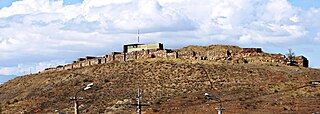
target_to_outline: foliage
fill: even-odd
[[[293,61],[293,59],[295,56],[294,51],[293,53],[292,49],[288,49],[288,53],[286,55],[289,60],[289,61]]]

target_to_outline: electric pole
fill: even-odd
[[[137,108],[137,114],[141,114],[141,94],[140,89],[138,89],[137,98],[137,105],[138,103]]]
[[[142,94],[139,88],[138,87],[137,94],[137,104],[130,104],[133,105],[137,105],[137,114],[141,114],[142,110],[142,106],[151,106],[148,104],[142,104]]]
[[[88,84],[85,88],[80,88],[82,89],[78,91],[74,94],[76,95],[72,97],[69,97],[71,98],[69,99],[74,101],[74,114],[79,114],[79,109],[77,108],[79,108],[78,104],[78,100],[82,100],[83,98],[84,97],[79,97],[77,96],[80,91],[85,91],[91,89],[93,85],[93,83]]]
[[[140,30],[138,28],[138,34],[137,39],[138,37],[138,44],[140,40]]]

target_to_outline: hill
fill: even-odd
[[[221,62],[205,60],[172,59],[154,58],[144,59],[123,62],[115,61],[110,63],[100,64],[66,70],[40,73],[31,75],[21,76],[0,85],[0,100],[2,113],[8,114],[17,113],[55,113],[59,112],[68,113],[73,113],[73,102],[69,99],[77,94],[83,98],[79,103],[79,111],[82,113],[105,113],[128,114],[135,113],[135,106],[129,105],[136,102],[136,91],[139,87],[142,91],[143,98],[142,102],[150,104],[150,106],[143,107],[143,112],[147,114],[156,114],[169,113],[173,114],[180,113],[201,114],[214,113],[216,108],[220,103],[213,100],[210,101],[205,98],[204,93],[209,93],[221,99],[223,108],[225,108],[224,114],[244,114],[251,113],[268,114],[289,113],[291,114],[320,112],[320,87],[316,85],[312,85],[311,82],[320,80],[320,70],[318,69],[280,65],[276,64],[242,63]],[[90,83],[94,84],[91,90],[85,91],[80,90]]]

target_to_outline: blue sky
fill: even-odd
[[[294,5],[304,9],[308,9],[314,7],[318,8],[320,7],[320,3],[319,0],[289,0],[290,3]],[[4,0],[0,2],[0,8],[5,7],[11,6],[10,5],[14,2],[19,0]],[[67,5],[73,4],[82,3],[83,0],[64,0],[64,3]]]
[[[69,5],[75,4],[82,3],[83,0],[64,0],[64,4]]]
[[[22,1],[20,0],[3,0],[1,1],[0,2],[0,8],[7,7],[11,6],[12,3],[16,1]],[[82,3],[83,0],[63,0],[65,5],[70,5],[75,4]]]
[[[313,7],[318,8],[320,7],[320,3],[319,0],[289,0],[290,3],[294,5],[304,9],[308,9]],[[4,0],[0,2],[0,8],[5,7],[7,7],[11,5],[13,1],[14,2],[19,0]],[[82,3],[83,0],[64,0],[64,3],[67,5],[73,4]]]
[[[11,5],[12,3],[13,2],[17,0],[2,0],[0,3],[0,8],[5,7],[7,7]]]
[[[285,54],[287,50],[291,48],[298,55],[306,56],[310,61],[310,66],[314,68],[320,68],[320,55],[316,53],[320,48],[320,1],[316,0],[235,0],[153,0],[43,0],[1,0],[0,5],[0,83],[6,81],[12,75],[23,75],[32,72],[34,73],[42,70],[47,67],[51,67],[72,62],[79,57],[83,57],[88,55],[95,56],[100,56],[111,53],[113,51],[121,51],[122,44],[132,43],[136,43],[136,30],[140,29],[142,43],[151,43],[160,42],[164,43],[165,48],[180,48],[189,45],[207,45],[216,44],[237,45],[243,47],[261,47],[265,52],[272,53],[280,53]]]
[[[318,0],[289,0],[289,2],[296,6],[297,6],[304,9],[315,8],[319,8],[320,6],[320,1]]]

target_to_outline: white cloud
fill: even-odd
[[[171,8],[167,8],[163,7],[155,0],[135,0],[122,4],[102,5],[104,6],[98,5],[101,7],[90,7],[90,8],[84,18],[90,22],[94,22],[98,21],[101,25],[105,25],[104,29],[108,31],[125,32],[131,32],[140,29],[145,32],[151,32],[174,31],[181,31],[190,30],[194,29],[194,25],[192,21],[182,13],[180,13],[175,10]]]
[[[111,51],[121,50],[121,45],[125,43],[131,43],[136,41],[136,31],[140,28],[142,41],[149,42],[161,42],[166,43],[168,47],[174,47],[191,44],[195,43],[199,45],[204,44],[213,44],[219,42],[234,44],[249,45],[253,44],[258,45],[277,45],[308,44],[314,40],[319,41],[320,22],[318,20],[320,17],[320,9],[314,9],[303,10],[290,5],[287,0],[266,0],[262,1],[252,0],[203,0],[199,1],[193,0],[103,0],[84,0],[82,4],[68,5],[64,5],[62,0],[23,0],[14,2],[12,6],[0,9],[0,56],[3,67],[9,67],[6,69],[2,68],[2,73],[18,72],[15,70],[9,70],[19,68],[19,64],[33,64],[44,61],[57,60],[71,61],[79,57],[87,55],[101,55],[106,54]]]
[[[90,7],[88,8],[93,7],[99,7],[109,5],[125,4],[128,3],[132,2],[132,0],[103,0],[105,1],[97,0],[84,0],[82,5],[84,6],[82,7]]]
[[[285,21],[290,18],[295,14],[297,9],[296,9],[289,4],[287,0],[269,0],[266,5],[264,9],[263,9],[265,13],[260,12],[258,12],[262,14],[261,17],[264,21],[273,21],[278,22]]]
[[[292,20],[291,21],[296,23],[299,22],[299,16],[298,18],[296,14],[295,16],[292,17],[288,19]]]
[[[48,0],[23,0],[21,1],[13,2],[11,6],[9,7],[2,8],[0,11],[0,17],[7,17],[19,14],[30,14],[40,12],[45,12],[49,13],[53,12],[57,9],[59,9],[62,7],[63,3],[63,1],[61,0],[57,0],[53,2],[51,2]]]

